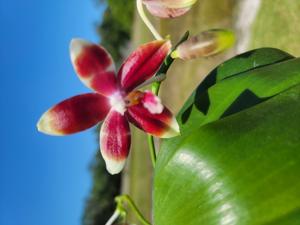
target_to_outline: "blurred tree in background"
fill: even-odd
[[[99,148],[97,150],[95,156],[92,161],[90,167],[93,182],[91,191],[86,201],[85,209],[83,214],[82,223],[84,225],[100,225],[105,224],[108,219],[112,214],[115,208],[114,197],[120,193],[121,181],[121,175],[112,176],[107,173],[104,162],[100,154]],[[97,4],[106,4],[107,7],[103,15],[102,23],[98,24],[96,29],[101,38],[101,45],[105,47],[109,51],[116,62],[119,63],[122,59],[122,53],[127,46],[130,40],[134,8],[134,0],[127,1],[113,0],[95,0]],[[98,137],[99,132],[98,128],[96,134]]]
[[[103,15],[103,20],[101,24],[97,27],[97,31],[101,39],[101,44],[109,51],[116,62],[120,61],[122,57],[122,53],[127,46],[130,40],[131,35],[131,31],[133,20],[135,1],[133,0],[122,1],[118,0],[94,0],[102,4],[107,4],[107,8]]]
[[[92,178],[93,182],[91,191],[88,198],[86,202],[85,211],[84,211],[82,224],[87,225],[94,225],[105,224],[105,223],[111,215],[115,209],[114,198],[120,191],[120,175],[114,176],[110,176],[106,171],[105,164],[103,160],[100,155],[99,151],[98,149],[91,164],[90,170],[92,174]]]

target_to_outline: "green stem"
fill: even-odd
[[[156,152],[155,147],[154,140],[153,136],[149,135],[147,135],[147,137],[149,148],[151,159],[153,167],[154,168],[155,168],[156,160]]]
[[[148,28],[155,38],[155,39],[159,40],[163,40],[163,38],[161,36],[150,21],[146,15],[144,11],[143,6],[142,0],[137,0],[136,2],[137,10],[142,20]]]
[[[174,58],[171,57],[172,52],[176,50],[176,49],[182,42],[186,41],[189,35],[189,32],[187,31],[180,40],[172,49],[171,53],[167,56],[164,62],[161,66],[157,73],[156,72],[155,76],[159,76],[162,74],[166,74],[171,65],[174,61]],[[147,136],[150,153],[152,164],[153,164],[153,168],[155,168],[156,160],[156,152],[154,142],[154,138],[153,136],[148,134],[148,136]],[[151,87],[152,91],[155,95],[158,95],[159,93],[160,88],[162,80],[158,82],[154,82]]]
[[[132,210],[135,214],[136,216],[143,225],[151,225],[151,223],[147,221],[140,211],[139,210],[133,201],[130,197],[131,196],[125,195],[119,195],[121,196],[117,196],[115,199],[117,203],[117,208],[123,208],[123,204],[126,203]]]

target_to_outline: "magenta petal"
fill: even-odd
[[[153,76],[159,68],[163,62],[166,56],[169,52],[171,47],[170,41],[162,40],[150,42],[140,46],[137,50],[130,54],[130,55],[127,59],[123,64],[118,74],[118,78],[121,86],[124,90],[128,92],[132,90],[136,87],[141,84],[146,80]]]
[[[118,112],[112,109],[107,116],[102,125],[100,133],[100,147],[102,155],[106,163],[106,168],[110,174],[116,174],[120,172],[124,167],[129,152],[131,140],[130,137],[130,131],[129,124],[125,116]]]
[[[98,45],[79,39],[72,39],[70,46],[70,50],[72,63],[79,77],[84,84],[90,88],[103,95],[108,96],[115,92],[117,88],[117,84],[115,72],[115,66],[113,61],[109,53],[105,49]]]
[[[144,100],[140,103],[136,105],[130,106],[127,111],[127,116],[130,122],[139,128],[152,135],[163,138],[168,138],[173,137],[179,135],[179,127],[177,122],[175,118],[170,111],[159,102],[155,99],[153,101],[152,97],[148,96],[149,100],[146,104]]]
[[[71,98],[65,100],[56,105],[43,114],[38,123],[38,130],[44,133],[52,135],[63,135],[72,134],[89,128],[95,125],[99,122],[104,119],[108,112],[110,108],[108,98],[105,97],[96,93],[89,93],[75,96]]]

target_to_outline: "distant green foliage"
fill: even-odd
[[[115,208],[114,197],[120,193],[121,181],[121,176],[119,175],[112,176],[107,173],[104,162],[98,149],[96,154],[91,164],[90,168],[93,178],[93,182],[91,191],[86,201],[85,209],[83,214],[82,223],[84,225],[104,225],[111,215],[112,215]],[[131,30],[131,26],[133,22],[134,2],[133,0],[125,0],[127,1],[119,0],[96,0],[96,3],[101,4],[107,4],[107,8],[103,15],[103,19],[102,23],[98,25],[97,30],[101,38],[101,45],[105,47],[111,54],[118,65],[122,59],[122,51],[130,40]],[[96,134],[98,135],[99,128]]]
[[[134,10],[134,6],[135,0],[128,0],[124,1],[118,0],[107,0],[108,7],[104,14],[102,23],[98,26],[97,30],[102,39],[101,44],[110,52],[113,57],[118,63],[122,58],[122,51],[126,46],[130,39],[131,29],[133,21]]]
[[[128,0],[124,1],[116,0],[108,0],[109,7],[115,20],[116,21],[121,25],[122,29],[130,32],[131,30],[133,19],[134,10],[135,2],[134,0]]]

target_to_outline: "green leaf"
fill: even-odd
[[[174,150],[181,140],[195,129],[204,124],[218,119],[222,116],[224,117],[264,101],[299,82],[300,67],[300,59],[296,59],[292,56],[280,50],[272,48],[262,48],[244,53],[233,58],[223,63],[211,72],[192,94],[179,113],[177,117],[181,131],[181,136],[174,139],[170,139],[163,142],[162,148],[169,152]],[[288,77],[285,71],[291,71]]]
[[[192,106],[198,109],[195,116],[204,118],[203,114],[207,113],[210,101],[215,103],[214,96],[209,96],[208,89],[213,86],[227,79],[231,80],[232,84],[225,84],[230,90],[223,90],[222,85],[212,92],[220,90],[224,92],[226,91],[227,98],[230,92],[239,92],[241,89],[237,90],[232,87],[237,86],[243,90],[244,91],[252,85],[253,86],[252,82],[257,79],[263,82],[268,78],[263,74],[277,72],[276,76],[284,79],[286,78],[285,71],[276,71],[278,68],[270,68],[274,71],[270,71],[268,65],[284,62],[294,59],[294,57],[280,50],[272,48],[264,48],[250,51],[237,56],[225,62],[212,71],[198,87],[187,101],[180,113],[178,117],[183,128],[185,128],[185,123],[188,119],[189,114],[194,112]],[[265,83],[262,85],[267,85],[271,88],[272,83]],[[243,86],[240,86],[240,81],[245,82]],[[277,79],[273,82],[280,83]],[[271,73],[269,77],[274,78]],[[236,75],[239,80],[234,79]],[[199,110],[203,112],[199,114]],[[284,65],[289,66],[289,63]]]
[[[214,76],[214,81],[207,85],[201,84],[194,92],[181,111],[178,116],[182,132],[182,136],[165,141],[162,145],[155,170],[154,191],[154,219],[155,225],[196,225],[200,224],[211,225],[241,224],[254,225],[279,225],[300,224],[300,82],[300,59],[296,59],[285,53],[275,49],[259,49],[232,59],[219,66],[206,78],[206,82]]]

